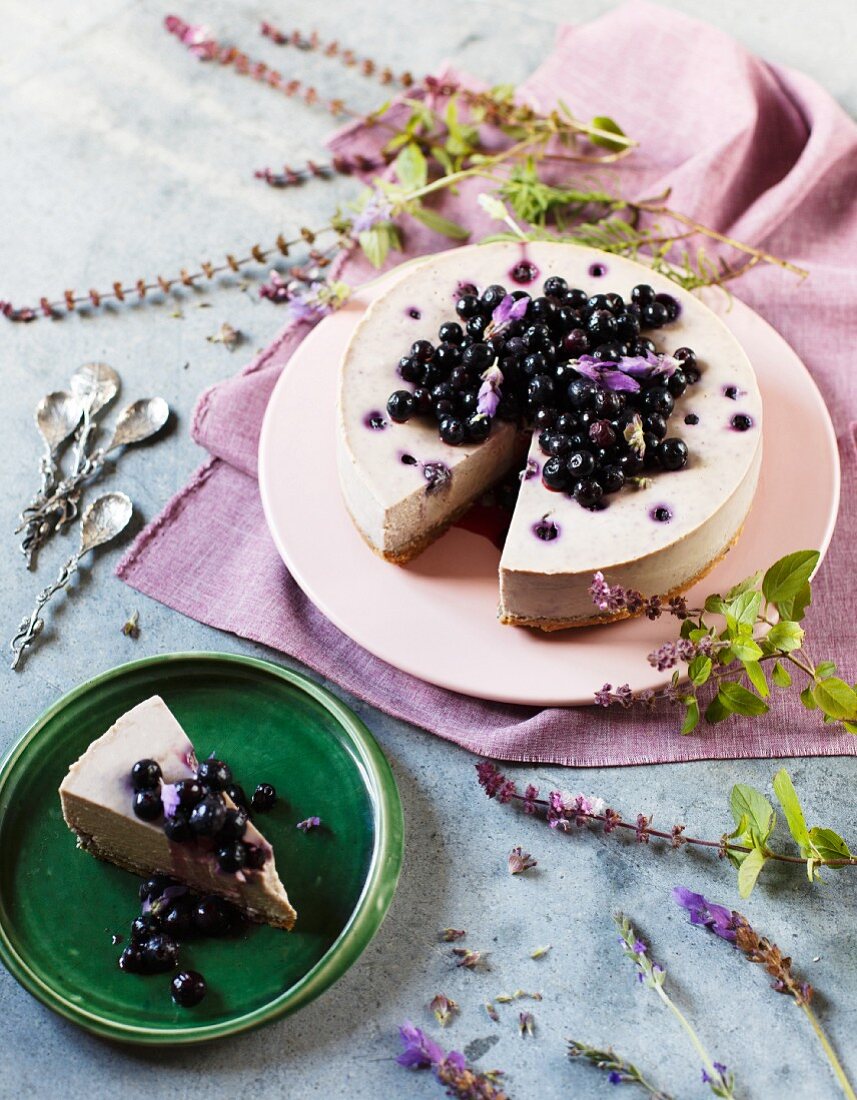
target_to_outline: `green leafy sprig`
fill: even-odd
[[[601,1050],[575,1040],[568,1040],[568,1057],[573,1061],[582,1060],[607,1074],[609,1082],[614,1085],[623,1084],[635,1085],[646,1093],[653,1100],[672,1100],[670,1094],[658,1088],[648,1080],[640,1069],[634,1064],[617,1054],[611,1049]]]

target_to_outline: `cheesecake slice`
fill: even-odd
[[[522,484],[499,566],[499,617],[502,623],[551,630],[611,621],[627,614],[596,609],[589,592],[594,572],[603,571],[609,583],[663,596],[684,592],[717,563],[738,538],[756,491],[762,461],[762,403],[753,368],[739,343],[712,309],[668,278],[631,260],[572,244],[553,242],[497,242],[451,250],[403,267],[399,278],[374,301],[351,338],[342,363],[339,398],[338,465],[344,502],[366,542],[388,560],[404,564],[425,548],[492,485],[518,470]],[[532,369],[554,394],[543,403],[556,413],[571,412],[568,379],[602,377],[605,361],[615,382],[627,358],[629,371],[651,372],[637,389],[662,384],[686,364],[681,355],[692,349],[693,369],[668,398],[667,424],[647,445],[654,453],[667,429],[670,445],[682,453],[676,465],[646,464],[589,507],[567,487],[552,488],[544,472],[548,458],[534,414],[536,398],[506,419],[493,413],[488,438],[455,447],[441,440],[438,421],[430,411],[396,419],[387,404],[393,390],[406,401],[428,382],[411,379],[421,340],[440,348],[442,327],[456,322],[458,346],[468,313],[456,307],[460,299],[524,291],[546,309],[545,284],[564,282],[582,296],[620,296],[627,305],[642,288],[670,306],[669,321],[642,328],[651,350],[617,350],[620,341],[556,354]],[[608,427],[618,439],[626,425],[614,416]],[[525,358],[516,359],[518,376],[530,369]],[[591,437],[573,447],[597,451]],[[538,321],[529,309],[522,327]],[[569,433],[591,430],[580,421]],[[485,340],[498,321],[492,315]]]
[[[120,717],[70,768],[58,791],[66,824],[76,834],[78,846],[93,855],[141,876],[163,873],[200,892],[216,894],[228,900],[255,921],[291,930],[297,915],[277,874],[272,847],[250,821],[241,840],[256,854],[259,867],[245,866],[231,874],[220,869],[215,851],[216,843],[213,838],[199,837],[181,844],[169,840],[163,828],[163,820],[145,821],[134,814],[131,769],[140,760],[155,760],[160,768],[164,786],[196,778],[197,762],[194,747],[179,723],[159,696],[150,697]],[[228,809],[236,809],[228,794],[221,795]]]

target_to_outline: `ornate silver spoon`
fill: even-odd
[[[82,366],[72,376],[70,382],[72,393],[81,405],[83,421],[76,445],[73,473],[79,472],[85,462],[90,438],[94,428],[94,420],[98,413],[116,397],[120,386],[120,378],[116,371],[105,363],[90,363]]]
[[[44,442],[44,451],[40,460],[41,485],[20,517],[22,521],[27,521],[27,530],[21,545],[29,569],[33,569],[35,554],[44,536],[40,536],[41,522],[28,519],[28,514],[43,504],[56,483],[58,451],[77,427],[81,419],[82,411],[80,404],[74,396],[63,391],[57,391],[42,398],[36,407],[35,418],[37,428]]]
[[[86,459],[80,469],[61,481],[52,495],[33,514],[33,518],[48,518],[52,512],[60,512],[57,526],[61,528],[75,518],[80,494],[80,489],[84,482],[93,478],[101,471],[109,454],[116,449],[142,442],[156,434],[163,428],[169,417],[169,407],[162,397],[137,400],[121,411],[107,445],[94,451]]]
[[[33,644],[42,632],[45,624],[41,615],[45,606],[56,593],[67,587],[78,568],[80,560],[88,553],[110,541],[124,530],[131,518],[133,510],[132,502],[123,492],[112,492],[99,497],[84,511],[80,526],[80,548],[63,566],[55,582],[40,593],[32,613],[23,619],[18,632],[11,642],[13,657],[11,664],[12,669],[17,669],[25,649]]]

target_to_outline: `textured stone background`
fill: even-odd
[[[49,1013],[0,972],[0,1096],[281,1097],[438,1096],[438,1086],[425,1075],[410,1077],[392,1063],[396,1026],[405,1016],[428,1025],[427,1000],[440,990],[459,1000],[464,1012],[443,1038],[459,1049],[480,1038],[494,1044],[478,1064],[503,1067],[515,1098],[600,1097],[611,1089],[594,1071],[566,1064],[563,1037],[610,1044],[640,1062],[676,1096],[700,1095],[699,1070],[673,1020],[635,983],[616,946],[609,913],[620,906],[633,915],[667,965],[676,997],[717,1057],[737,1069],[742,1097],[834,1097],[839,1094],[800,1012],[768,991],[764,977],[688,927],[668,899],[668,888],[680,881],[737,905],[732,871],[714,859],[665,851],[637,852],[631,844],[579,834],[566,838],[483,799],[476,789],[468,754],[357,703],[358,710],[388,753],[400,785],[408,826],[407,856],[398,896],[378,937],[341,983],[296,1017],[223,1045],[181,1053],[128,1050],[95,1040]],[[265,88],[195,63],[161,29],[165,2],[2,0],[0,226],[3,254],[0,295],[18,300],[163,271],[273,237],[279,229],[324,218],[347,183],[277,193],[252,180],[253,168],[316,155],[329,124],[322,113],[277,98]],[[233,372],[280,327],[282,315],[254,292],[224,289],[186,295],[173,306],[133,306],[31,327],[0,325],[3,387],[3,461],[0,467],[0,623],[7,638],[38,587],[68,552],[56,542],[44,556],[39,582],[24,572],[9,530],[32,478],[38,448],[30,413],[42,393],[62,386],[76,364],[102,358],[122,372],[126,395],[162,392],[179,415],[177,429],[157,446],[128,455],[108,483],[127,490],[148,519],[187,478],[202,456],[186,435],[195,396],[204,386]],[[192,3],[179,13],[366,109],[379,100],[374,86],[314,56],[281,53],[255,36],[260,18],[333,35],[393,66],[425,72],[446,58],[488,80],[519,81],[541,60],[559,19],[586,20],[613,6],[612,0],[493,2],[269,3]],[[0,671],[0,750],[9,746],[53,699],[81,681],[127,658],[174,650],[215,649],[271,655],[139,598],[109,575],[117,554],[103,555],[93,584],[86,581],[52,615],[58,631],[20,678]],[[854,1076],[857,1056],[847,1048],[857,1026],[857,936],[851,916],[857,881],[845,874],[811,891],[800,874],[768,869],[746,912],[799,961],[801,972],[824,992],[818,1008]],[[853,0],[829,0],[823,7],[794,0],[676,0],[670,6],[713,20],[766,57],[805,69],[857,113],[853,48],[857,26]],[[628,812],[654,813],[657,822],[687,821],[699,835],[718,836],[728,824],[727,791],[736,779],[766,786],[777,762],[718,763],[577,772],[519,769],[522,778],[601,795]],[[810,817],[852,836],[854,760],[804,760],[789,765]],[[489,996],[518,986],[542,989],[535,1039],[520,1039],[511,1008],[493,1025],[480,1007]],[[467,928],[471,944],[491,952],[492,971],[484,976],[454,970],[433,932],[446,924]],[[510,880],[504,856],[518,842],[540,858],[538,873]],[[248,335],[235,355],[205,341],[226,320]],[[118,627],[137,606],[143,631],[137,643],[121,637]],[[528,952],[542,942],[555,945],[546,960],[532,962]]]

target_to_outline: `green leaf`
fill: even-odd
[[[359,244],[370,263],[378,269],[382,266],[391,248],[399,248],[400,240],[397,227],[392,222],[382,222],[363,232],[358,235]]]
[[[416,143],[412,142],[402,148],[394,163],[395,173],[402,185],[409,191],[418,190],[426,185],[428,177],[428,166],[424,154]]]
[[[834,831],[827,828],[815,827],[809,830],[809,836],[812,844],[821,858],[828,859],[853,858],[846,842]]]
[[[695,697],[690,697],[686,703],[686,714],[681,729],[681,734],[689,734],[695,729],[699,722],[700,716],[698,701]]]
[[[739,895],[743,898],[747,898],[751,893],[767,858],[762,850],[755,848],[742,863],[738,872],[738,885]]]
[[[756,622],[761,605],[762,597],[760,592],[754,590],[743,592],[733,600],[726,603],[724,610],[725,617],[730,631],[737,632],[740,626],[746,626],[752,628]]]
[[[831,661],[824,661],[815,666],[815,675],[817,679],[821,680],[829,678],[836,670],[836,664]]]
[[[844,720],[842,724],[846,732],[853,734],[857,734],[857,722],[854,721]]]
[[[847,683],[836,677],[830,677],[815,685],[812,689],[812,696],[815,702],[825,714],[835,720],[850,719],[857,717],[857,694]]]
[[[766,678],[764,671],[757,660],[744,660],[744,669],[750,681],[761,697],[767,698],[770,690]]]
[[[736,784],[731,791],[730,806],[736,825],[740,826],[742,819],[746,819],[750,830],[757,841],[762,844],[772,832],[775,821],[774,808],[764,795],[753,787],[743,784]]]
[[[711,613],[720,614],[724,613],[726,604],[722,596],[714,593],[706,598],[704,606],[705,611]]]
[[[732,712],[746,716],[756,716],[766,713],[769,708],[766,703],[740,684],[732,682],[721,683],[717,698]]]
[[[730,646],[733,657],[744,662],[757,662],[763,654],[762,648],[750,637],[734,639]]]
[[[790,554],[778,560],[765,573],[762,583],[762,591],[767,600],[777,604],[795,598],[806,585],[818,563],[820,555],[816,550],[805,550]]]
[[[781,621],[769,630],[767,637],[769,642],[779,651],[788,653],[800,648],[804,637],[804,632],[797,622],[790,621]]]
[[[782,665],[780,661],[776,661],[772,670],[772,679],[775,685],[785,688],[790,686],[792,682],[792,677],[786,668]]]
[[[612,118],[605,116],[595,116],[591,121],[590,126],[594,129],[624,137],[624,132],[621,128]],[[599,134],[590,134],[589,139],[593,145],[601,147],[613,152],[618,152],[628,147],[626,142],[617,142]]]
[[[463,227],[428,208],[420,206],[410,211],[412,215],[430,229],[454,240],[465,240],[469,238],[471,232]]]
[[[775,776],[773,782],[774,790],[785,814],[787,823],[792,836],[801,850],[801,855],[807,855],[810,849],[811,841],[799,800],[789,775],[783,767]]]
[[[710,658],[699,653],[690,663],[688,667],[688,673],[692,683],[696,686],[702,686],[709,678],[712,668],[712,662]]]
[[[723,703],[718,693],[709,703],[704,713],[705,721],[711,724],[716,724],[728,718],[731,712]]]
[[[802,703],[806,709],[811,710],[817,709],[817,704],[814,699],[812,686],[809,686],[801,691],[799,696]]]
[[[801,621],[804,616],[806,609],[811,603],[812,597],[810,585],[808,581],[793,598],[778,601],[778,609],[782,618],[797,621]]]
[[[746,592],[757,587],[762,575],[760,570],[751,576],[739,582],[728,591],[725,598],[726,602],[734,601],[737,597]]]

